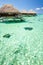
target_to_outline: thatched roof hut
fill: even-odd
[[[28,13],[29,14],[35,14],[37,13],[33,10],[29,10]]]
[[[20,12],[24,15],[36,15],[36,12],[32,10],[27,11],[25,10],[24,10]]]
[[[26,10],[25,9],[21,11],[22,16],[23,15],[27,15],[28,14]]]
[[[12,6],[14,5],[7,4],[5,5],[3,5],[0,9],[0,16],[9,16],[22,15],[36,15],[36,12],[32,10],[28,11],[24,10],[20,12],[19,11],[19,10],[14,7]]]
[[[5,16],[6,15],[13,15],[21,13],[19,11],[19,10],[14,7],[12,6],[14,5],[6,4],[7,5],[3,5],[0,9],[0,16],[1,14]]]
[[[22,10],[21,13],[27,13],[27,11],[26,10]]]

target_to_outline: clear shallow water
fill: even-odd
[[[26,22],[18,23],[0,23],[0,65],[43,65],[43,15],[39,15],[35,17],[24,17],[24,18]],[[5,38],[2,36],[6,34],[10,34],[11,35],[10,38]],[[25,30],[25,27],[31,27],[34,29],[30,30]]]

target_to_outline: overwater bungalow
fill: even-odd
[[[33,15],[33,16],[37,15],[35,11],[33,10],[29,10],[28,13],[29,15]]]
[[[23,20],[21,16],[21,14],[18,9],[17,10],[14,6],[13,8],[13,5],[8,4],[4,5],[0,8],[0,17],[4,17],[0,19],[3,19],[3,21],[7,21],[7,20],[12,21],[16,19],[17,20],[21,20],[22,21]],[[10,20],[9,18],[10,16]],[[6,19],[6,18],[7,18],[8,19]]]
[[[36,12],[32,10],[28,11],[24,10],[20,12],[19,10],[14,7],[12,6],[14,5],[7,4],[5,5],[3,5],[0,9],[0,17],[3,17],[7,16],[5,17],[9,16],[13,16],[17,17],[23,15],[36,15]]]
[[[34,16],[37,15],[35,11],[31,10],[28,11],[24,10],[20,12],[22,13],[22,15]]]
[[[27,13],[27,11],[25,9],[21,11],[22,16],[23,15],[26,15]]]
[[[20,14],[19,10],[14,7],[12,6],[14,5],[7,4],[5,5],[3,5],[0,9],[0,16],[14,16]]]
[[[3,5],[0,9],[0,17],[4,17],[0,19],[2,20],[0,21],[11,21],[9,22],[16,20],[16,21],[21,20],[19,21],[24,21],[23,17],[22,16],[22,15],[25,16],[23,15],[28,16],[26,15],[30,16],[32,15],[33,16],[37,15],[36,14],[36,12],[30,10],[30,11],[23,10],[21,13],[18,9],[17,10],[14,6],[13,8],[13,5],[7,4],[5,5]],[[10,17],[10,18],[9,19],[9,17]],[[12,19],[12,17],[13,17],[13,18]]]

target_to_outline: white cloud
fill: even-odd
[[[43,9],[43,7],[40,8]]]
[[[37,8],[34,10],[40,10],[42,8]]]

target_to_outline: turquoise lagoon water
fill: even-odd
[[[20,23],[0,23],[0,65],[43,65],[43,15],[38,15],[34,17],[23,17],[25,21]],[[2,36],[6,34],[10,34],[11,35],[9,38],[5,38]],[[26,31],[25,27],[31,27],[32,29],[33,30],[29,30],[27,29]]]

